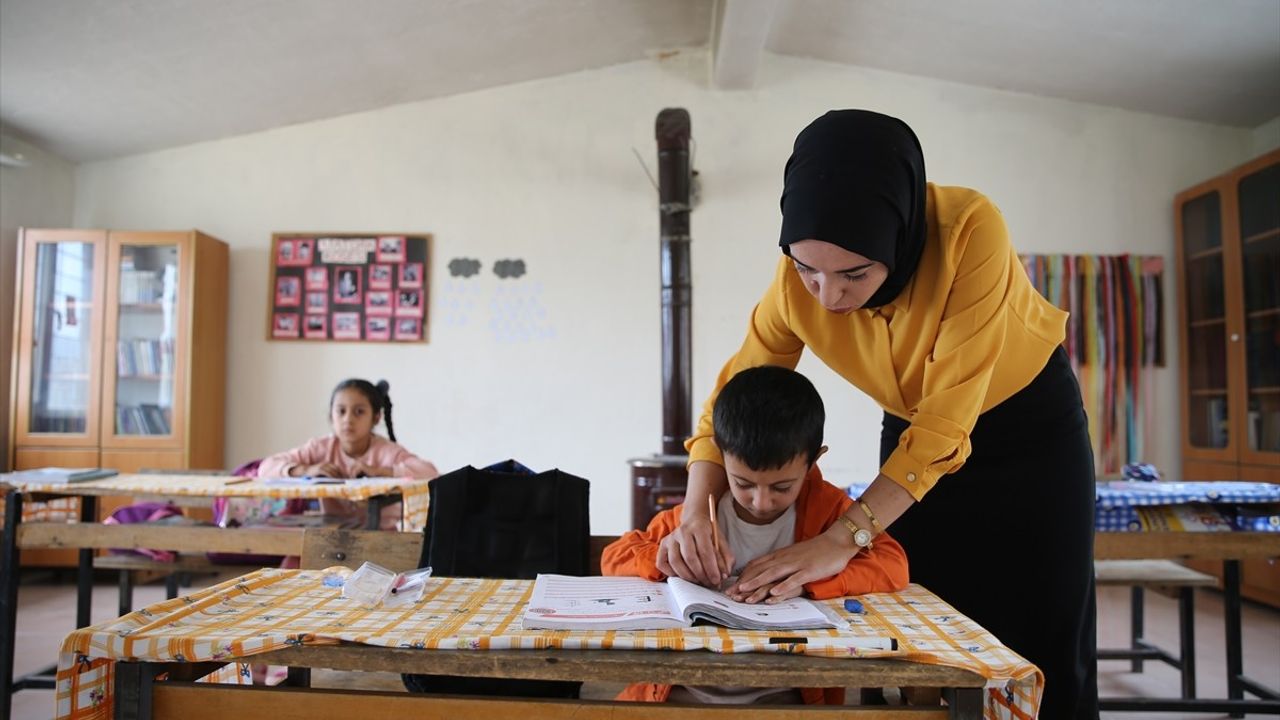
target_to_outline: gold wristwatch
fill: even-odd
[[[860,549],[870,549],[873,545],[873,534],[869,530],[859,527],[843,514],[838,517],[852,535],[853,540],[856,546]]]

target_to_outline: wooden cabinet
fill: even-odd
[[[1183,479],[1191,480],[1244,480],[1280,483],[1280,151],[1275,151],[1179,194],[1175,200],[1180,335]],[[1280,564],[1255,560],[1242,566],[1244,595],[1280,606]]]
[[[15,469],[49,466],[102,466],[119,470],[223,468],[228,249],[223,242],[199,232],[136,232],[26,229],[21,232],[16,303],[10,461]],[[101,502],[100,514],[107,514],[118,502]]]

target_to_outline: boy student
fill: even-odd
[[[723,454],[730,489],[715,506],[723,573],[731,578],[726,587],[756,558],[823,533],[841,518],[852,502],[843,491],[824,480],[814,462],[828,449],[821,444],[825,414],[821,398],[808,379],[793,370],[775,366],[762,366],[739,371],[723,388],[715,402],[713,417],[714,440]],[[881,532],[836,575],[804,585],[805,593],[815,599],[900,590],[909,582],[906,554],[895,540]],[[843,704],[844,688],[770,688],[662,685],[639,683],[627,687],[617,699],[656,702],[806,704]],[[679,556],[670,561],[658,555],[660,541],[679,527],[683,505],[658,513],[644,531],[632,530],[604,550],[601,565],[603,575],[632,575],[654,580],[685,574],[669,564],[684,562]],[[764,594],[754,593],[738,600],[757,601]]]

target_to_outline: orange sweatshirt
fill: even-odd
[[[898,591],[909,582],[907,557],[901,546],[885,532],[876,537],[873,547],[858,553],[838,575],[805,584],[805,594],[815,600],[868,593]],[[659,542],[678,527],[683,505],[656,515],[645,530],[632,530],[604,549],[601,560],[602,575],[642,577],[659,582],[667,578],[657,568],[656,559]],[[796,501],[795,541],[799,542],[818,536],[836,522],[853,502],[845,492],[824,480],[816,464],[807,475]],[[629,686],[618,696],[618,700],[665,702],[673,686],[648,683],[637,683]],[[844,704],[843,688],[801,688],[804,701],[810,704]]]

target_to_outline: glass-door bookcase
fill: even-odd
[[[22,291],[17,297],[17,381],[13,424],[17,456],[12,458],[16,469],[51,465],[95,467],[99,463],[101,363],[100,349],[102,333],[106,234],[100,231],[34,230],[25,232],[20,266]]]
[[[1280,161],[1248,173],[1239,180],[1237,188],[1243,311],[1243,409],[1245,426],[1241,433],[1243,444],[1240,461],[1250,464],[1280,464]]]
[[[1186,384],[1185,389],[1186,441],[1192,448],[1226,451],[1234,439],[1229,431],[1230,403],[1228,361],[1229,334],[1227,324],[1225,262],[1222,223],[1222,195],[1216,189],[1184,202],[1180,215],[1182,241],[1180,250],[1184,281],[1183,293],[1184,329],[1186,340]]]
[[[103,358],[108,380],[104,388],[104,407],[109,409],[109,416],[104,413],[104,445],[123,448],[181,448],[183,404],[177,394],[178,389],[184,387],[185,343],[179,341],[186,336],[185,317],[179,310],[185,308],[181,271],[185,252],[189,252],[185,238],[174,238],[172,233],[114,233],[109,249],[105,330],[107,356]]]

